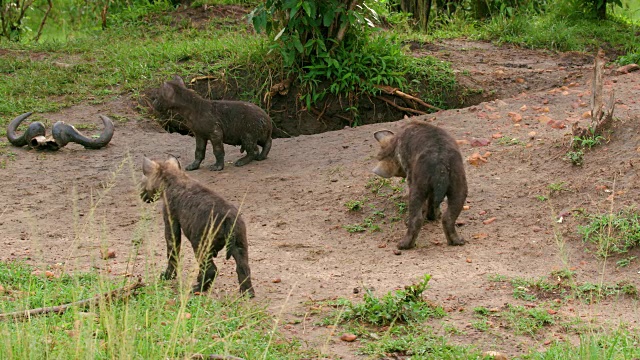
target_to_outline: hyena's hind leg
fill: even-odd
[[[447,195],[447,208],[445,212],[442,216],[442,225],[447,239],[448,245],[465,245],[465,240],[460,236],[459,236],[455,228],[455,222],[462,210],[466,199],[466,194],[462,193],[457,193],[450,191]]]
[[[251,280],[251,272],[249,267],[248,254],[248,249],[245,247],[241,247],[241,244],[236,244],[238,245],[227,248],[228,253],[226,258],[233,257],[236,263],[236,270],[240,287],[240,292],[248,294],[250,297],[254,297],[255,295]]]
[[[272,139],[268,138],[263,144],[259,144],[262,148],[261,152],[259,154],[256,158],[256,160],[260,161],[266,159],[271,148],[272,143]]]
[[[236,161],[234,165],[239,167],[247,164],[257,158],[257,146],[255,141],[252,136],[247,134],[242,140],[241,151],[242,149],[246,151],[246,155]]]
[[[206,292],[211,286],[215,280],[217,273],[217,268],[213,261],[214,257],[214,253],[210,253],[206,255],[206,258],[203,262],[199,267],[199,273],[197,279],[197,284],[193,287],[192,292]]]

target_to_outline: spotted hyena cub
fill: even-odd
[[[455,223],[467,198],[467,185],[463,161],[456,142],[447,132],[424,121],[415,120],[410,122],[397,134],[387,130],[378,131],[373,135],[380,144],[381,148],[377,157],[378,163],[372,172],[384,178],[403,177],[407,180],[409,192],[408,201],[407,233],[397,246],[400,250],[414,248],[416,239],[425,219],[436,220],[440,215],[440,204],[447,196],[447,208],[442,217],[442,224],[449,245],[463,245],[466,241],[456,233]]]
[[[211,142],[216,160],[210,170],[219,171],[224,168],[224,159],[225,153],[223,144],[240,146],[241,153],[246,151],[246,155],[235,162],[235,166],[243,166],[254,160],[262,160],[266,159],[271,147],[272,123],[270,117],[265,111],[255,104],[243,101],[219,100],[206,100],[194,91],[187,88],[182,78],[174,76],[173,80],[165,82],[159,89],[155,107],[175,112],[181,116],[185,125],[194,135],[196,140],[195,159],[191,164],[186,167],[187,171],[198,169],[205,156],[207,143]],[[260,145],[261,151],[257,152]]]
[[[226,258],[234,257],[241,292],[254,296],[248,260],[248,245],[245,224],[238,214],[238,210],[203,184],[191,178],[183,172],[177,159],[171,157],[163,162],[156,162],[145,157],[143,161],[143,173],[145,177],[142,185],[141,198],[147,203],[163,198],[163,212],[168,262],[167,270],[161,276],[166,279],[175,279],[181,244],[181,231],[190,241],[199,264],[198,282],[193,288],[193,292],[204,292],[210,287],[215,278],[217,270],[213,260],[226,244]]]

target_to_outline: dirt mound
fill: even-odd
[[[452,91],[442,93],[445,108],[460,108],[499,98],[511,97],[523,92],[532,92],[545,90],[579,81],[590,71],[594,59],[589,55],[572,52],[556,54],[547,51],[523,49],[511,46],[498,47],[486,42],[472,42],[461,40],[449,40],[436,43],[414,43],[408,44],[414,56],[432,56],[452,63],[460,86]],[[284,91],[272,93],[273,97],[264,95],[261,105],[271,116],[275,126],[274,137],[278,138],[312,134],[341,129],[346,127],[394,121],[421,113],[431,113],[435,111],[409,99],[384,93],[378,96],[363,96],[359,98],[343,98],[330,95],[310,110],[299,101],[299,83],[282,81],[288,85]],[[237,74],[232,82],[207,76],[191,78],[190,87],[206,98],[216,100],[239,100],[247,87],[256,81],[250,74]],[[179,116],[168,113],[162,108],[153,108],[156,89],[152,88],[143,93],[141,104],[156,115],[160,124],[168,131],[188,134],[188,130],[182,124]],[[353,106],[358,108],[357,115],[350,111]],[[330,86],[330,83],[323,83],[319,87]],[[412,94],[419,99],[421,94]],[[422,84],[426,89],[430,84]]]

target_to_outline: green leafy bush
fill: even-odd
[[[379,326],[389,325],[396,322],[412,322],[421,321],[431,317],[441,317],[445,315],[444,309],[440,307],[434,307],[427,303],[422,298],[422,294],[428,287],[428,283],[431,277],[430,275],[426,274],[421,282],[410,286],[407,286],[403,289],[388,293],[381,298],[377,298],[367,289],[362,303],[355,304],[345,299],[338,303],[347,307],[342,315],[342,320],[356,320]]]

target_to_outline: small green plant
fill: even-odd
[[[505,146],[510,146],[517,145],[524,146],[527,144],[526,143],[516,138],[514,138],[507,136],[502,136],[497,140],[497,144]]]
[[[550,190],[550,193],[553,193],[565,191],[569,191],[569,190],[566,186],[566,182],[562,181],[563,182],[552,183],[548,185],[548,189]]]
[[[491,282],[503,282],[508,281],[509,278],[507,276],[499,274],[491,274],[489,275],[488,276],[488,280]]]
[[[570,151],[566,153],[565,158],[565,159],[569,161],[575,166],[582,166],[584,162],[584,153],[581,149],[576,151]]]
[[[489,309],[485,308],[487,307],[480,306],[473,309],[475,315],[476,314],[482,316],[487,316],[489,313]]]
[[[355,233],[362,232],[366,231],[366,228],[361,224],[352,224],[348,225],[343,225],[343,228],[347,230],[350,233]]]
[[[488,330],[489,328],[489,324],[487,320],[488,319],[483,318],[482,319],[476,320],[471,323],[472,327],[477,330],[484,332]]]
[[[544,202],[548,200],[548,197],[544,195],[536,195],[536,199],[539,201]]]
[[[583,241],[595,244],[597,248],[596,253],[604,257],[608,256],[612,253],[626,253],[631,249],[640,244],[640,225],[639,221],[640,217],[637,211],[633,208],[630,208],[621,210],[617,213],[612,213],[592,215],[586,215],[588,222],[586,225],[578,226],[578,233],[582,235]]]
[[[619,259],[616,263],[618,267],[626,267],[630,265],[632,261],[636,259],[638,257],[636,256],[629,256],[631,257],[624,258],[620,260]]]
[[[575,271],[572,271],[566,268],[558,270],[555,270],[551,272],[551,276],[559,280],[567,280],[572,279],[575,274]]]
[[[590,149],[595,146],[600,144],[604,139],[604,137],[600,135],[596,135],[594,129],[590,127],[588,130],[589,134],[582,137],[578,136],[573,137],[572,142],[572,147],[575,149]]]
[[[362,211],[364,205],[364,201],[367,201],[365,200],[349,200],[344,204],[350,212],[351,211]]]
[[[619,65],[638,64],[640,64],[640,52],[630,52],[626,54],[619,57],[616,61]]]
[[[422,299],[422,294],[428,287],[428,283],[431,278],[427,273],[420,282],[392,292],[388,293],[381,298],[376,297],[367,289],[362,303],[355,304],[346,299],[339,299],[337,304],[345,307],[340,316],[342,321],[356,320],[374,325],[383,326],[392,324],[398,322],[406,323],[423,321],[428,318],[435,317],[443,317],[446,313],[442,307],[430,305]]]

